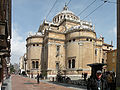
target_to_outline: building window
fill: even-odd
[[[108,49],[109,49],[108,45],[107,48]]]
[[[104,59],[102,59],[102,63],[104,63]]]
[[[64,14],[64,19],[66,17]]]
[[[71,40],[68,41],[71,42]]]
[[[95,54],[97,57],[97,49],[95,49]]]
[[[66,16],[69,18],[69,15]]]
[[[32,45],[35,46],[35,44]]]
[[[32,61],[32,66],[33,70],[35,67],[35,63],[36,62]]]
[[[56,62],[56,69],[59,70],[59,62]]]
[[[90,39],[90,42],[92,42],[92,39]]]
[[[60,50],[60,45],[57,45],[56,49],[57,55],[56,53],[56,57],[59,56]]]
[[[39,44],[36,45],[39,46]]]
[[[71,60],[68,60],[68,68],[71,68]]]
[[[75,68],[75,59],[72,59],[72,68]]]
[[[39,63],[40,62],[36,61],[36,69],[38,69],[39,65]]]
[[[55,17],[55,21],[56,23],[56,19]]]
[[[86,37],[86,41],[89,41],[88,37],[87,39]]]
[[[76,39],[73,39],[73,43],[75,40]]]
[[[71,59],[73,60],[68,60],[68,68],[75,68],[75,59]]]
[[[61,18],[62,20],[62,15]]]

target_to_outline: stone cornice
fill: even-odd
[[[103,45],[105,46],[114,47],[112,45],[104,43]]]
[[[73,29],[75,30],[70,30],[65,33],[66,34],[77,32],[83,31],[92,32],[96,35],[96,31],[95,33],[93,30],[81,29]]]
[[[101,47],[104,45],[97,45],[95,46]]]
[[[61,41],[65,42],[65,40],[64,39],[60,39],[52,38],[46,38],[52,40]]]
[[[71,38],[65,41],[68,41],[74,39],[86,38],[92,39],[96,41],[96,39],[91,37],[83,36],[79,36]]]
[[[57,32],[52,30],[48,30],[48,32],[57,33],[57,34],[61,34],[65,35],[65,33],[63,32],[58,32],[59,30]]]
[[[31,38],[43,38],[45,36],[41,35],[43,36],[34,36],[36,35],[28,37],[27,37],[26,41]]]
[[[54,24],[50,24],[50,25],[54,27],[58,27],[58,25],[57,25],[53,23]],[[49,23],[44,22],[44,25],[48,25],[49,26]]]
[[[78,24],[79,24],[81,23],[73,20],[65,19],[63,19],[58,26],[59,26],[65,22],[68,21],[68,22],[72,22]]]

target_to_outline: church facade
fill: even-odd
[[[37,75],[37,73],[41,73],[45,76],[49,77],[53,77],[57,75],[58,71],[59,71],[64,75],[72,75],[70,76],[80,75],[80,74],[85,72],[90,73],[91,69],[91,68],[87,66],[87,64],[96,63],[106,63],[107,57],[107,51],[109,51],[113,49],[113,46],[104,42],[104,37],[100,36],[98,39],[95,31],[95,27],[91,22],[80,20],[78,16],[76,16],[73,12],[69,11],[67,6],[65,6],[61,12],[60,12],[54,17],[52,22],[49,22],[45,20],[43,22],[40,26],[38,32],[34,35],[29,35],[27,39],[26,38],[27,43],[26,46],[27,69],[27,73],[30,75]]]

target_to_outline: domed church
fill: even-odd
[[[62,11],[57,14],[56,15],[51,22],[44,20],[42,24],[41,24],[37,33],[33,35],[32,34],[28,36],[26,40],[27,42],[26,46],[27,66],[27,73],[28,75],[32,75],[36,76],[38,72],[39,73],[43,74],[44,76],[51,77],[55,77],[58,73],[60,70],[61,74],[71,76],[78,76],[82,74],[80,73],[86,73],[90,74],[91,72],[91,68],[86,64],[99,63],[106,63],[107,58],[107,54],[106,52],[113,49],[113,46],[110,44],[106,44],[104,41],[104,37],[100,36],[101,37],[97,38],[95,30],[95,26],[91,22],[80,20],[81,19],[77,16],[71,11],[69,11],[67,6],[65,5]]]

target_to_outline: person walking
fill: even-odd
[[[115,77],[112,71],[110,71],[107,76],[107,79],[109,90],[115,90]]]
[[[98,70],[96,73],[96,77],[94,79],[93,77],[89,79],[88,83],[87,84],[87,90],[108,90],[108,86],[106,80],[102,78],[102,74],[101,70]]]
[[[39,77],[40,77],[38,72],[37,77],[37,82],[39,85]]]

